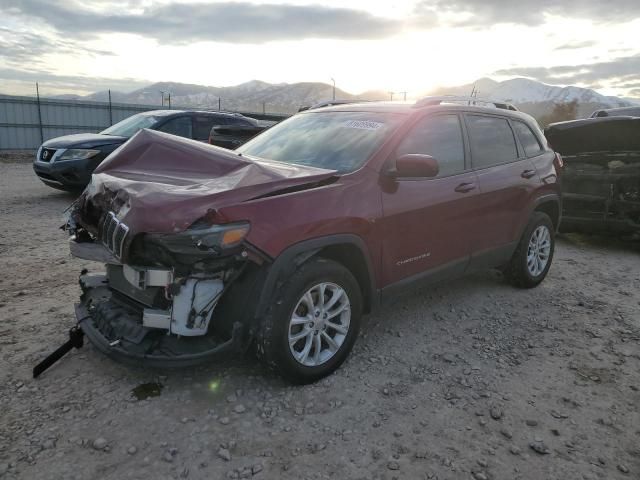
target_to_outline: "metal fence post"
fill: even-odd
[[[112,105],[111,92],[109,88],[108,92],[109,110],[109,117],[110,125],[113,125],[112,110]]]
[[[41,102],[40,103],[39,87],[38,82],[36,82],[37,104],[38,113],[39,125],[39,129],[40,133],[41,143],[44,143],[43,127],[42,123]]]

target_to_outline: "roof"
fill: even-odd
[[[310,113],[332,111],[362,111],[388,113],[411,113],[413,104],[412,102],[387,102],[381,101],[379,102],[373,102],[349,103],[336,105],[309,110],[303,113],[309,112]]]
[[[149,111],[140,112],[139,115],[150,116],[166,116],[177,113],[183,113],[183,111],[181,110],[153,110]]]
[[[141,115],[160,116],[167,116],[177,114],[195,114],[216,115],[220,115],[234,117],[240,117],[249,118],[241,114],[233,112],[221,111],[191,110],[178,110],[174,109],[172,110],[154,110],[150,111],[140,112]]]
[[[613,116],[609,117],[584,119],[556,123],[549,125],[545,130],[545,136],[554,149],[563,155],[573,155],[581,153],[598,152],[617,152],[640,151],[640,118],[627,116]]]
[[[416,101],[415,108],[421,108],[426,106],[446,104],[458,104],[470,106],[492,106],[491,108],[503,109],[504,110],[519,111],[516,107],[510,103],[502,101],[498,101],[491,99],[485,99],[474,97],[450,95],[444,95],[442,96],[431,96],[425,97]]]
[[[413,102],[386,102],[377,102],[355,103],[326,107],[314,110],[309,110],[301,113],[310,113],[333,111],[356,112],[398,113],[403,114],[411,114],[422,111],[458,111],[495,114],[516,118],[526,121],[535,121],[531,116],[523,112],[497,108],[480,106],[451,104],[446,103],[435,105],[418,106]]]
[[[610,116],[640,116],[640,106],[632,106],[630,107],[625,107],[606,109],[601,109],[594,112],[591,116],[591,118],[605,117]]]
[[[361,99],[355,100],[341,99],[343,100],[327,100],[316,103],[312,105],[305,105],[300,107],[299,112],[308,110],[321,108],[331,106],[347,104],[360,103],[368,102],[368,100]]]

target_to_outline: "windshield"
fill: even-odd
[[[341,173],[348,173],[359,169],[381,145],[402,121],[403,115],[373,112],[351,112],[330,111],[326,112],[312,112],[296,115],[274,126],[237,149],[242,154],[283,162],[336,170]]]
[[[155,116],[142,113],[140,113],[127,118],[115,124],[101,132],[101,134],[117,136],[130,137],[132,136],[141,129],[145,128],[149,128],[157,123],[160,118]]]

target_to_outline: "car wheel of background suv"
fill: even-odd
[[[531,288],[537,286],[546,276],[551,265],[555,246],[554,226],[549,216],[545,213],[535,211],[532,215],[529,223],[525,229],[517,248],[510,262],[503,271],[507,279],[516,286],[523,288]]]
[[[357,281],[348,269],[333,260],[320,258],[310,260],[299,267],[276,293],[273,303],[262,322],[257,337],[257,355],[289,381],[300,384],[313,382],[331,373],[343,363],[352,348],[358,334],[362,312],[362,294]]]

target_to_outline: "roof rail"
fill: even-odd
[[[514,111],[518,111],[518,109],[513,105],[509,103],[491,100],[482,99],[471,97],[448,95],[438,96],[425,97],[416,101],[413,108],[419,108],[428,106],[439,105],[443,103],[459,103],[463,102],[468,105],[477,106],[484,106],[491,105],[496,108]]]

